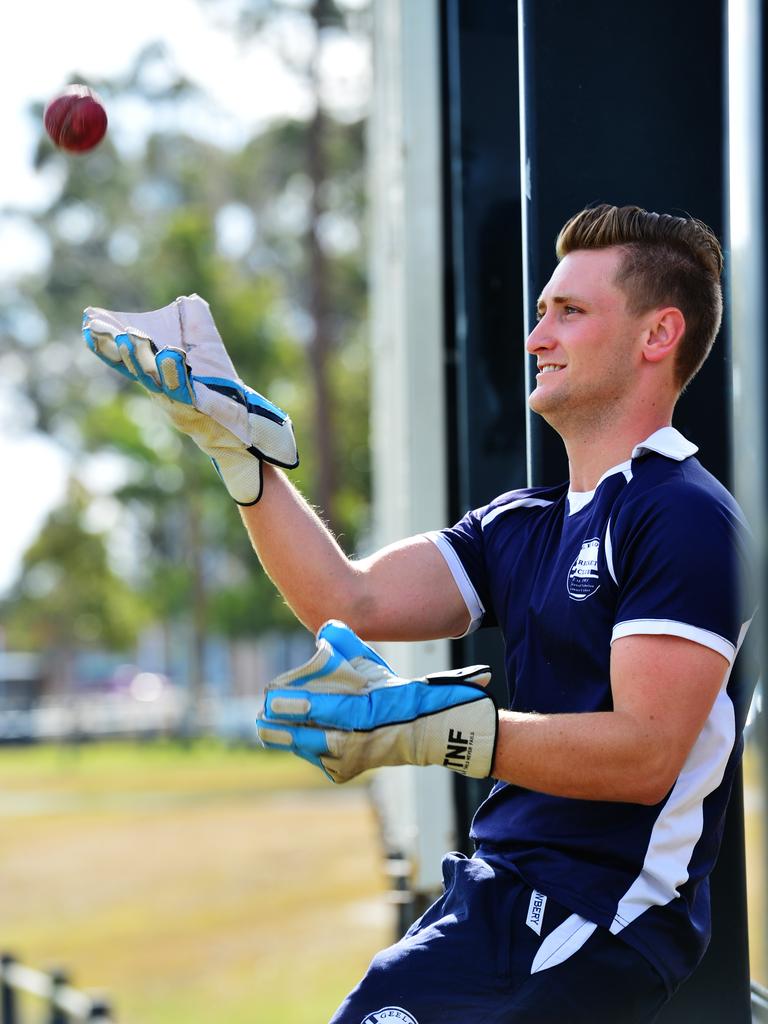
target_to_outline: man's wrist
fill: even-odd
[[[484,693],[481,698],[465,705],[460,706],[445,713],[445,721],[441,723],[440,734],[432,742],[431,757],[429,763],[436,764],[471,778],[481,779],[491,777],[498,735],[498,714],[495,703],[490,694]]]

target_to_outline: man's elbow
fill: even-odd
[[[633,777],[632,794],[628,801],[646,806],[654,806],[665,800],[676,781],[680,770],[679,766],[666,757],[650,758],[639,765]]]
[[[634,799],[627,801],[646,806],[655,806],[664,800],[672,787],[669,785],[662,785],[652,786],[646,785],[638,787],[634,795]]]
[[[329,585],[318,592],[306,595],[301,609],[293,609],[301,621],[310,631],[316,633],[324,623],[331,619],[341,620],[357,634],[364,635],[371,627],[374,617],[375,604],[368,596],[361,580],[348,578],[342,586]]]

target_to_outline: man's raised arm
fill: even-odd
[[[319,517],[281,471],[298,465],[298,456],[289,415],[241,381],[226,351],[206,301],[196,295],[181,296],[163,309],[146,312],[116,312],[93,306],[84,311],[83,334],[88,348],[113,370],[140,384],[180,431],[186,434],[208,455],[232,498],[241,508],[243,520],[262,565],[299,619],[314,632],[328,618],[343,618],[364,637],[374,640],[413,640],[461,635],[469,623],[469,613],[440,552],[427,538],[417,537],[395,544],[357,562],[347,557]]]

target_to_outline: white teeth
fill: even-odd
[[[539,372],[543,374],[544,373],[554,372],[563,368],[553,364],[548,364],[543,366],[539,368]]]

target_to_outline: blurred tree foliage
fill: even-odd
[[[83,346],[78,329],[85,305],[125,310],[156,308],[193,291],[206,297],[241,378],[292,413],[302,461],[293,479],[322,508],[350,551],[367,522],[369,480],[367,409],[366,289],[364,251],[364,123],[361,117],[338,117],[322,100],[322,77],[317,63],[322,32],[345,32],[344,8],[331,4],[282,4],[243,0],[240,6],[225,5],[233,32],[265,33],[278,29],[281,16],[302,17],[313,40],[307,50],[308,116],[271,123],[239,147],[219,145],[183,131],[183,112],[206,100],[195,85],[177,75],[161,43],[148,47],[124,77],[91,83],[115,110],[131,104],[151,113],[145,144],[118,151],[111,135],[93,152],[73,158],[56,151],[42,135],[36,156],[37,171],[58,181],[51,203],[35,213],[16,211],[47,240],[51,256],[43,270],[3,286],[0,296],[0,379],[15,386],[17,424],[46,433],[69,451],[79,480],[25,556],[22,575],[2,608],[9,644],[40,647],[57,643],[68,632],[74,644],[129,648],[143,621],[192,620],[200,656],[207,632],[241,636],[294,625],[293,617],[257,564],[235,508],[203,454],[170,427],[141,392],[101,366]],[[89,494],[86,483],[106,452],[121,471],[112,495]],[[107,508],[114,528],[108,536],[93,525]]]
[[[87,494],[73,481],[63,505],[50,513],[38,538],[25,552],[23,560],[23,586],[19,591],[14,611],[18,634],[25,648],[71,653],[79,647],[92,645],[96,641],[120,650],[130,643],[136,631],[146,620],[146,611],[134,591],[109,565],[103,536],[86,526]]]

